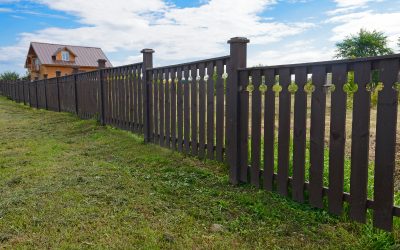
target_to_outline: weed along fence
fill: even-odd
[[[332,214],[340,215],[348,210],[349,218],[364,224],[369,216],[367,211],[372,210],[373,225],[384,230],[393,230],[393,216],[400,216],[400,208],[394,205],[394,176],[396,164],[396,142],[400,55],[289,65],[246,68],[246,52],[248,40],[244,38],[231,38],[230,42],[230,55],[222,57],[163,67],[153,67],[153,50],[143,49],[143,62],[114,68],[101,68],[96,71],[30,82],[24,81],[4,81],[0,83],[0,92],[13,100],[24,103],[36,108],[75,113],[83,119],[98,118],[102,123],[144,135],[145,141],[154,143],[195,156],[226,162],[230,168],[230,180],[232,184],[247,183],[268,190],[275,190],[280,194],[302,203],[307,201],[312,207],[328,209]],[[376,124],[371,123],[371,97],[377,94]],[[346,153],[346,145],[350,145],[350,153]],[[370,150],[371,142],[376,145]],[[354,83],[348,80],[354,76]],[[343,208],[346,202],[349,208]],[[348,105],[350,99],[353,107]],[[371,150],[374,154],[371,161]]]

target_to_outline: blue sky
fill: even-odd
[[[114,65],[121,65],[140,61],[140,50],[146,47],[155,49],[154,59],[157,66],[228,54],[229,48],[226,42],[230,37],[245,36],[250,38],[248,64],[253,65],[261,64],[268,65],[305,62],[332,59],[334,55],[335,43],[363,28],[384,31],[389,38],[390,46],[396,51],[400,51],[396,43],[400,33],[400,0],[222,0],[87,0],[0,0],[0,72],[7,70],[14,70],[21,73],[25,71],[23,66],[29,43],[33,41],[101,47]]]

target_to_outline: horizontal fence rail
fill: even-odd
[[[400,55],[298,64],[246,68],[246,44],[249,40],[242,38],[234,38],[229,41],[232,52],[227,56],[180,64],[153,68],[152,49],[143,50],[143,62],[124,66],[35,81],[0,81],[0,94],[18,102],[35,108],[74,113],[83,119],[99,119],[103,125],[109,125],[144,135],[146,141],[202,158],[212,159],[227,163],[230,168],[230,180],[233,184],[246,183],[271,191],[275,190],[280,194],[301,203],[308,202],[311,206],[322,209],[326,207],[331,214],[340,215],[346,210],[344,204],[349,203],[348,215],[352,220],[366,223],[368,209],[372,210],[373,225],[384,230],[393,230],[393,216],[400,216],[400,208],[394,205],[394,174],[396,166],[396,145],[400,59]],[[371,106],[376,101],[376,110],[372,113]],[[371,123],[372,115],[376,116],[376,124]],[[374,142],[373,153],[369,148]]]

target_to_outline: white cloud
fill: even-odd
[[[350,34],[354,34],[358,32],[362,28],[369,30],[375,30],[383,32],[388,36],[389,44],[392,48],[396,47],[396,43],[399,36],[400,38],[400,12],[388,13],[375,13],[371,11],[363,11],[365,12],[354,13],[333,17],[327,21],[338,25],[336,25],[332,30],[334,35],[330,39],[333,41],[338,41],[342,40]]]
[[[19,44],[12,46],[27,50],[30,41],[35,41],[93,46],[101,47],[105,52],[132,51],[137,54],[126,55],[126,59],[136,58],[142,48],[149,47],[156,50],[156,56],[165,60],[182,60],[194,58],[204,58],[226,54],[229,48],[226,42],[230,37],[239,36],[246,36],[251,40],[251,44],[266,44],[279,41],[286,37],[299,34],[313,27],[312,23],[301,22],[291,23],[284,23],[272,20],[267,20],[261,17],[262,12],[278,2],[274,0],[210,0],[197,7],[181,8],[174,6],[163,0],[111,0],[37,0],[40,4],[44,4],[52,9],[68,13],[77,17],[83,27],[70,29],[53,27],[30,33],[21,33]],[[11,47],[4,47],[0,50],[8,52]],[[23,60],[23,57],[17,58],[13,57],[14,60]],[[117,64],[126,61],[122,60],[113,62]],[[9,60],[5,55],[2,60]]]
[[[359,6],[357,7],[364,6],[371,2],[381,2],[384,0],[334,0],[335,3],[336,1],[337,6],[341,8],[346,7]]]
[[[282,50],[267,50],[257,54],[255,57],[250,58],[248,65],[251,66],[259,65],[261,64],[266,66],[269,65],[275,65],[290,64],[312,62],[329,60],[333,60],[332,59],[334,55],[334,50],[329,47],[317,47],[313,45],[315,41],[309,40],[298,40],[298,41],[285,45]],[[281,52],[284,51],[284,53]]]

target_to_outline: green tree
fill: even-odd
[[[0,80],[16,80],[20,79],[20,75],[18,73],[9,71],[7,71],[0,74]]]
[[[363,29],[361,29],[356,35],[352,35],[348,36],[345,40],[336,44],[336,58],[354,58],[385,55],[393,54],[393,50],[388,47],[387,37],[384,33],[375,30],[371,32]]]
[[[352,35],[348,37],[343,41],[336,44],[336,57],[349,59],[354,58],[376,56],[386,55],[395,53],[388,46],[388,42],[387,37],[384,33],[375,30],[371,32],[363,29],[361,29],[356,35]],[[372,71],[372,81],[369,86],[371,93],[371,102],[372,106],[376,106],[377,103],[378,93],[383,87],[379,80],[379,71]],[[354,72],[348,72],[348,78],[347,83],[344,90],[349,94],[348,102],[347,104],[349,108],[352,107],[352,99],[353,93],[357,91],[358,87],[354,80]]]

